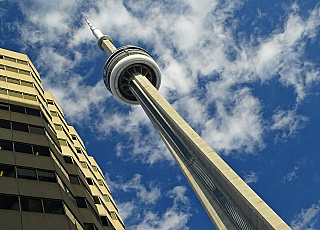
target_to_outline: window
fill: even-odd
[[[103,182],[101,181],[103,180],[97,180],[99,185],[102,186],[104,186]]]
[[[0,104],[0,109],[3,110],[9,111],[9,104],[1,103]]]
[[[111,202],[110,197],[107,195],[103,195],[104,200],[108,202]]]
[[[26,108],[26,112],[29,116],[30,115],[41,117],[41,111],[36,109],[28,108]]]
[[[50,111],[50,114],[54,117],[58,117],[58,115],[56,111]]]
[[[69,177],[71,184],[80,184],[79,179],[79,177],[75,175],[69,175]]]
[[[110,226],[110,223],[107,217],[106,216],[102,216],[100,217],[101,219],[103,227],[104,226]]]
[[[13,151],[13,146],[12,142],[9,142],[0,140],[0,150],[6,150]]]
[[[9,96],[18,97],[19,98],[23,98],[22,93],[18,92],[11,91],[7,91],[9,92]]]
[[[88,230],[97,230],[96,226],[92,223],[84,223],[84,227],[86,227],[83,229]]]
[[[97,172],[99,172],[97,166],[92,166],[93,170]]]
[[[6,70],[9,71],[18,73],[18,69],[12,67],[6,66]]]
[[[37,97],[34,95],[24,94],[24,99],[35,101],[37,101]]]
[[[7,90],[5,89],[0,89],[0,94],[7,95]]]
[[[21,211],[39,212],[43,212],[41,199],[29,198],[21,197],[20,199],[21,207]]]
[[[7,82],[17,84],[19,85],[20,83],[20,81],[16,79],[11,78],[7,78]]]
[[[62,126],[60,125],[54,124],[55,129],[58,130],[62,131]]]
[[[72,140],[77,140],[77,137],[74,135],[70,135],[72,136]]]
[[[56,200],[48,200],[44,199],[43,201],[44,209],[45,213],[60,214],[64,214],[62,201]]]
[[[44,135],[45,133],[44,128],[42,127],[33,126],[29,125],[30,133],[39,134],[40,134]]]
[[[15,172],[15,168],[14,166],[6,165],[0,165],[0,176],[3,177],[16,177]]]
[[[13,210],[19,210],[19,204],[18,197],[14,196],[0,195],[0,209]]]
[[[4,59],[8,61],[15,62],[16,62],[16,59],[14,58],[9,57],[5,56]]]
[[[80,208],[87,208],[86,198],[85,200],[85,198],[77,197],[76,200],[77,206]]]
[[[37,170],[38,177],[39,181],[53,182],[55,183],[57,182],[56,177],[54,172],[50,172],[46,171]]]
[[[73,162],[72,157],[68,156],[63,156],[65,163],[72,164],[73,164]]]
[[[33,89],[33,83],[24,81],[21,81],[21,85],[29,87],[32,87]]]
[[[111,211],[110,214],[112,219],[117,220],[118,220],[117,214],[115,212]]]
[[[28,65],[28,62],[26,61],[21,60],[17,59],[17,63],[24,64],[24,65]]]
[[[90,185],[94,185],[93,180],[90,178],[86,178],[88,184]]]
[[[50,100],[47,100],[48,104],[53,105],[54,105],[54,101]]]
[[[65,140],[59,139],[59,142],[61,146],[67,146],[67,141]]]
[[[17,169],[17,177],[21,179],[37,180],[36,170],[34,169],[18,168]]]
[[[33,145],[33,150],[35,155],[48,156],[50,156],[50,151],[48,147],[34,146]]]
[[[100,204],[100,200],[99,197],[95,196],[93,196],[94,203],[96,204]]]
[[[30,75],[30,72],[28,71],[23,70],[19,70],[19,73],[22,74],[26,75]]]
[[[14,148],[16,152],[19,152],[31,154],[33,153],[32,150],[32,149],[31,145],[27,144],[18,143],[14,143]]]
[[[6,81],[6,77],[2,76],[0,76],[0,81],[4,81],[5,82]]]
[[[12,129],[15,130],[26,132],[29,132],[28,125],[26,124],[12,122]]]
[[[25,114],[25,108],[20,106],[12,105],[10,105],[10,111],[15,112],[21,113]]]
[[[0,120],[0,128],[12,129],[11,128],[10,121]]]
[[[86,162],[80,162],[81,166],[84,168],[88,168]]]
[[[82,154],[82,150],[80,148],[76,148],[76,152],[80,154]]]

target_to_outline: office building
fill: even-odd
[[[23,54],[10,51],[0,48],[0,230],[75,230],[79,229],[94,230],[121,230],[125,228],[102,172],[93,157],[88,155],[81,139],[74,128],[66,123],[63,112],[51,93],[44,91],[39,74],[27,56]]]

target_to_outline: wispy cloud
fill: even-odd
[[[284,184],[287,180],[289,182],[297,178],[297,171],[298,171],[300,167],[299,166],[295,166],[293,170],[293,171],[287,173],[285,177],[284,175],[282,182],[283,181]]]
[[[290,225],[293,230],[316,230],[315,225],[318,221],[320,216],[320,207],[319,202],[314,204],[309,208],[307,209],[302,209],[300,213],[296,215],[294,219],[291,223]]]
[[[163,199],[168,199],[172,202],[172,206],[168,206],[165,211],[161,212],[156,208],[162,200],[161,199],[160,188],[152,186],[153,182],[149,182],[149,191],[142,181],[141,179],[141,175],[135,174],[132,179],[126,182],[116,181],[110,181],[108,174],[106,177],[113,190],[119,194],[121,191],[128,194],[134,193],[134,196],[131,195],[130,201],[126,202],[118,202],[119,213],[126,222],[127,229],[134,230],[176,230],[188,229],[187,223],[191,215],[189,199],[185,194],[187,188],[183,186],[175,186],[173,189],[163,193]]]
[[[253,171],[251,171],[250,174],[246,174],[244,177],[244,181],[248,184],[253,183],[257,183],[259,180],[257,173]]]

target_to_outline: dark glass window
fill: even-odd
[[[72,140],[77,140],[77,137],[74,135],[72,135]]]
[[[53,105],[54,105],[54,101],[48,100],[47,99],[48,104]]]
[[[33,126],[29,125],[30,133],[40,134],[44,135],[45,133],[44,128],[42,127]]]
[[[94,181],[90,178],[86,178],[88,184],[90,185],[94,185],[93,182]]]
[[[74,175],[69,175],[69,177],[71,184],[80,184],[78,176]]]
[[[72,157],[68,156],[63,156],[65,163],[72,164],[73,164]]]
[[[82,154],[82,150],[80,148],[76,148],[77,153]]]
[[[10,105],[10,111],[21,113],[25,114],[25,108],[20,106],[12,105]]]
[[[19,152],[32,154],[32,149],[31,145],[27,144],[18,143],[14,143],[14,148],[16,152]]]
[[[18,168],[17,169],[17,174],[18,178],[25,179],[33,180],[37,180],[36,170],[34,169]]]
[[[26,110],[27,114],[35,116],[41,117],[41,111],[36,109],[28,108],[26,108]]]
[[[12,129],[11,128],[10,121],[0,120],[0,128]]]
[[[18,197],[12,196],[10,196],[0,195],[0,209],[15,210],[19,210],[19,204]]]
[[[84,227],[86,227],[83,229],[88,230],[96,230],[97,228],[93,225],[95,224],[89,223],[84,223]]]
[[[12,142],[4,141],[0,140],[0,150],[6,150],[13,151],[13,146]]]
[[[106,216],[101,216],[102,225],[105,226],[110,226],[109,222]]]
[[[0,176],[9,177],[15,177],[15,168],[14,166],[4,165],[0,165]]]
[[[23,211],[38,212],[43,212],[42,206],[41,199],[28,198],[22,197],[20,199],[21,206],[21,210]]]
[[[37,155],[46,156],[50,156],[50,151],[48,147],[34,146],[33,145],[34,154]]]
[[[76,197],[76,202],[78,207],[81,208],[87,208],[86,199],[84,198],[78,197],[77,199]]]
[[[62,206],[62,201],[52,200],[43,200],[44,207],[45,213],[62,214],[64,214],[63,205]]]
[[[26,132],[29,132],[28,127],[28,125],[26,124],[12,122],[12,129],[15,130]]]
[[[0,108],[1,110],[5,110],[9,111],[9,105],[4,103],[0,103]]]
[[[54,182],[57,182],[56,177],[54,172],[49,172],[45,171],[37,170],[38,176],[39,181]]]
[[[99,197],[93,196],[94,203],[96,204],[100,204],[100,202]]]

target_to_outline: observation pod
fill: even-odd
[[[160,68],[149,53],[140,47],[128,45],[117,49],[107,60],[103,68],[103,79],[105,84],[107,88],[117,99],[123,103],[130,105],[138,105],[139,102],[130,90],[129,83],[135,76],[140,74],[146,77],[156,89],[159,89],[161,82],[161,75]]]

